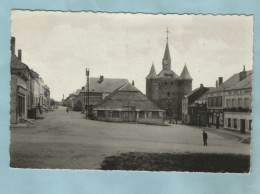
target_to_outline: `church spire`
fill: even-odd
[[[171,60],[169,48],[168,43],[168,35],[169,31],[167,26],[166,34],[167,32],[167,38],[166,36],[167,43],[166,41],[166,46],[163,59],[162,63],[163,67],[163,70],[171,70]]]
[[[154,64],[152,63],[151,69],[149,74],[147,75],[146,79],[156,79],[158,77],[155,70]]]
[[[192,80],[192,78],[189,73],[186,63],[185,64],[185,65],[181,74],[179,78],[181,80]]]

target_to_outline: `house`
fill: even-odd
[[[240,72],[235,74],[228,79],[224,82],[222,77],[219,77],[218,81],[216,83],[216,88],[214,88],[210,89],[207,93],[207,100],[208,124],[216,126],[216,128],[223,127],[224,127],[224,110],[226,107],[226,99],[229,95],[233,94],[232,90],[234,89],[233,87],[238,84],[243,80],[252,75],[252,70],[248,71],[245,70],[245,67],[244,70]],[[236,103],[236,98],[233,99],[234,103]],[[230,90],[231,87],[231,92]]]
[[[239,131],[242,133],[250,132],[252,129],[251,122],[252,124],[252,74],[248,76],[244,75],[240,76],[241,81],[236,84],[225,89],[225,96],[224,121],[224,128]],[[245,70],[239,74],[246,74]]]
[[[120,87],[126,84],[128,81],[127,79],[111,78],[105,78],[105,77],[101,75],[99,78],[95,77],[90,77],[89,80],[89,93],[86,84],[85,87],[82,87],[80,94],[81,103],[83,104],[83,107],[87,108],[88,111],[88,105],[89,104],[90,111],[92,110],[93,106],[100,102],[114,91]],[[88,99],[89,99],[89,103],[88,103]],[[85,110],[84,108],[83,113]]]
[[[200,87],[195,89],[191,92],[183,97],[182,102],[182,123],[185,124],[189,124],[193,125],[204,126],[207,124],[206,97],[206,92],[211,88],[207,87],[204,87],[203,84],[200,84]]]
[[[43,104],[44,88],[43,90],[44,84],[43,80],[39,76],[39,74],[32,70],[27,65],[22,62],[22,50],[18,49],[18,56],[16,56],[15,51],[15,37],[11,37],[11,61],[10,65],[11,75],[11,94],[10,109],[11,121],[10,119],[11,124],[15,124],[24,121],[29,118],[36,118],[39,113],[39,107],[42,108]],[[49,87],[46,84],[45,87]]]
[[[10,118],[11,116],[10,122],[11,124],[15,124],[19,123],[28,118],[28,116],[27,112],[29,108],[30,104],[29,105],[30,99],[30,71],[27,65],[23,63],[22,64],[21,57],[22,59],[21,50],[18,50],[18,56],[15,55],[15,39],[13,36],[11,39],[11,61],[10,65],[11,75],[11,84],[10,82],[11,87],[10,100],[11,98],[10,105]]]
[[[99,103],[94,106],[93,112],[94,118],[101,121],[120,122],[129,122],[151,124],[160,125],[164,125],[164,110],[160,109],[157,105],[150,100],[140,91],[132,84],[127,83],[116,90],[104,99]]]

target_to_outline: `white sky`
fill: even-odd
[[[153,61],[158,74],[162,68],[162,62],[166,41],[166,28],[169,27],[169,46],[172,62],[172,70],[180,75],[185,63],[193,79],[193,90],[202,83],[206,86],[214,86],[218,76],[224,76],[224,81],[232,75],[242,70],[244,64],[247,70],[251,70],[253,62],[253,16],[243,16],[181,15],[172,14],[167,15],[108,13],[74,12],[12,11],[11,35],[16,37],[16,49],[22,49],[22,60],[31,68],[38,72],[51,91],[51,97],[57,100],[61,100],[63,95],[67,96],[84,85],[86,81],[85,72],[86,67],[90,68],[90,77],[97,77],[103,74],[105,78],[127,78],[130,82],[135,79],[135,86],[145,94],[145,77],[149,72]]]

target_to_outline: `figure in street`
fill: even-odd
[[[204,146],[207,146],[207,142],[208,136],[206,132],[205,131],[204,129],[203,132],[203,140]]]
[[[67,114],[69,112],[69,108],[67,106],[66,112],[67,110]]]

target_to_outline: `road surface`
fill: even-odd
[[[163,153],[228,153],[250,155],[250,145],[240,143],[237,139],[218,135],[209,131],[208,146],[203,147],[202,132],[199,128],[183,125],[159,126],[141,124],[113,123],[88,120],[84,119],[84,115],[78,112],[70,111],[68,114],[65,107],[60,107],[54,111],[44,114],[44,119],[35,121],[35,126],[27,128],[11,128],[11,144],[10,149],[11,161],[10,166],[20,168],[48,168],[71,169],[100,169],[101,164],[105,157],[110,156],[117,155],[121,153],[134,152]]]

